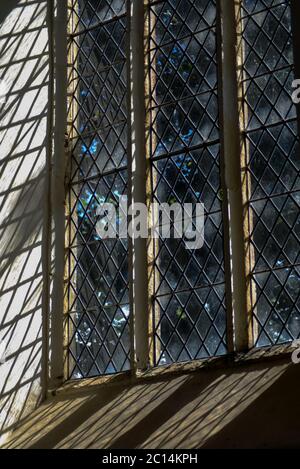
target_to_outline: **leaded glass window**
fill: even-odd
[[[299,213],[300,191],[299,166],[300,164],[297,110],[291,99],[295,74],[294,48],[292,22],[292,1],[251,1],[247,0],[242,2],[241,17],[241,32],[243,40],[243,73],[242,77],[244,106],[243,113],[244,140],[246,155],[248,194],[247,199],[251,264],[250,274],[252,285],[251,292],[254,317],[254,337],[257,347],[288,342],[298,338],[300,329],[300,304],[299,291],[300,285],[299,254],[300,224]]]
[[[300,77],[296,43],[300,44],[296,18],[300,11],[294,0],[110,0],[69,0],[68,45],[68,145],[70,149],[70,162],[66,179],[68,194],[67,234],[66,355],[68,378],[82,378],[137,370],[140,364],[156,366],[221,356],[250,348],[288,343],[300,337],[299,201],[299,141],[300,109],[292,102],[293,80]],[[129,201],[162,204],[203,204],[205,208],[204,245],[198,249],[187,249],[184,238],[151,238],[150,231],[146,243],[137,245],[128,238],[101,238],[96,228],[100,220],[98,207],[107,202],[119,210],[122,196],[127,196]],[[145,265],[136,262],[136,254],[144,250]],[[153,223],[154,213],[149,209],[148,229]],[[142,295],[135,295],[137,285],[145,290]],[[233,104],[226,99],[228,92],[232,98]],[[141,181],[145,182],[144,190],[140,191]],[[231,149],[238,157],[231,159]],[[145,286],[140,278],[148,278]]]
[[[129,317],[130,313],[128,281],[128,242],[123,239],[100,239],[97,233],[97,208],[104,202],[109,202],[117,206],[121,195],[126,195],[128,177],[127,173],[128,119],[127,94],[127,68],[126,45],[128,28],[125,1],[73,0],[70,5],[70,21],[73,26],[69,42],[71,65],[69,76],[69,88],[72,92],[69,115],[71,116],[70,136],[72,151],[72,158],[70,182],[70,204],[71,208],[69,234],[69,294],[68,299],[70,346],[68,373],[73,378],[79,378],[124,371],[129,369]]]
[[[205,358],[226,353],[226,330],[222,206],[220,171],[220,150],[217,49],[217,9],[215,1],[155,1],[149,7],[149,94],[150,146],[153,198],[158,203],[204,203],[206,211],[205,244],[200,250],[188,251],[184,239],[161,239],[153,246],[155,259],[153,321],[155,342],[154,347],[154,364],[161,364]]]

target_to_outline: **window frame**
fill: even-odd
[[[224,237],[226,310],[227,316],[227,338],[228,356],[251,351],[254,344],[253,333],[253,318],[251,296],[249,249],[244,211],[247,188],[242,177],[245,156],[241,144],[242,125],[240,100],[243,92],[239,74],[242,58],[242,43],[240,39],[239,20],[242,0],[217,0],[217,23],[218,59],[221,63],[219,75],[219,93],[221,140],[221,177],[224,194],[223,213]],[[127,0],[128,14],[130,18],[130,38],[127,51],[131,65],[128,69],[127,77],[130,90],[129,97],[131,120],[130,132],[132,145],[128,155],[128,166],[136,165],[136,172],[130,172],[129,189],[133,202],[146,204],[149,200],[149,155],[147,151],[147,94],[145,79],[145,38],[147,27],[145,19],[145,8],[150,0],[135,2]],[[153,367],[151,311],[149,309],[152,300],[151,285],[151,270],[149,266],[153,260],[149,251],[146,240],[132,240],[129,250],[129,264],[132,268],[131,276],[136,271],[140,274],[130,281],[131,315],[131,373],[136,374]],[[68,380],[65,365],[68,352],[68,334],[66,301],[62,306],[62,294],[58,278],[55,288],[58,300],[55,308],[56,314],[52,321],[54,326],[52,335],[57,338],[53,346],[54,356],[52,374]],[[71,0],[62,0],[56,16],[62,20],[57,28],[56,40],[63,40],[62,44],[66,46],[67,40],[64,25]],[[60,48],[57,65],[57,80],[67,80],[67,73],[63,56],[68,46]],[[296,0],[291,1],[295,13],[293,17],[294,47],[300,44],[300,33],[297,29],[295,17],[300,17],[300,7]],[[56,136],[56,145],[62,147],[67,159],[71,158],[71,151],[61,133]],[[68,266],[64,273],[64,298],[67,293],[69,273]],[[300,61],[294,53],[296,74],[300,76]],[[271,350],[290,350],[290,343],[285,346],[271,346]],[[62,253],[62,234],[57,239],[57,252]],[[62,219],[62,207],[60,204],[56,221],[57,227]],[[55,178],[61,178],[60,171],[66,172],[58,162]],[[300,105],[297,105],[298,126],[300,130]],[[64,309],[64,327],[59,316],[59,312]],[[64,354],[59,345],[64,336]],[[68,250],[68,238],[64,247],[64,252]],[[140,154],[145,154],[145,158],[136,158]],[[69,213],[63,215],[68,220]],[[60,99],[64,100],[63,91]],[[73,36],[69,30],[68,37]]]

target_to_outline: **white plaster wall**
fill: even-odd
[[[46,195],[47,122],[49,83],[48,33],[47,16],[47,0],[0,0],[0,80],[4,80],[7,94],[2,105],[0,102],[0,341],[7,346],[5,363],[0,364],[0,445],[4,441],[8,434],[40,400],[42,394],[44,363],[42,345],[43,323],[46,319],[42,304],[43,280],[43,268],[42,255],[44,251],[43,228],[47,214]]]

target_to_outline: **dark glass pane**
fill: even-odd
[[[225,339],[226,329],[226,316],[224,302],[224,284],[213,288],[204,288],[192,290],[184,293],[174,293],[171,295],[161,296],[156,299],[156,305],[161,312],[160,317],[156,324],[155,332],[157,337],[161,351],[158,360],[158,364],[162,365],[174,362],[188,361],[196,359],[202,359],[218,355],[222,355],[226,353]]]
[[[292,341],[300,336],[300,321],[299,298],[300,293],[299,256],[300,229],[299,218],[300,195],[299,172],[300,159],[299,152],[298,125],[295,106],[292,101],[292,81],[294,80],[291,5],[291,1],[251,0],[244,0],[242,5],[244,53],[244,67],[243,72],[245,100],[245,145],[248,161],[249,213],[250,241],[252,249],[251,275],[253,280],[252,297],[254,317],[254,331],[257,346],[265,346]]]
[[[150,123],[150,150],[152,161],[152,177],[153,201],[160,204],[204,203],[206,212],[204,244],[201,249],[188,250],[184,239],[165,239],[161,236],[154,243],[154,305],[153,310],[155,363],[160,365],[226,354],[226,320],[225,309],[222,206],[222,194],[220,176],[219,112],[217,86],[216,3],[210,0],[169,0],[155,3],[149,7],[150,35],[148,55],[150,63],[149,78],[151,102],[149,111]]]
[[[70,75],[70,87],[73,91],[70,107],[72,118],[70,133],[73,153],[71,173],[70,201],[71,211],[68,228],[70,250],[69,255],[68,327],[69,333],[69,378],[82,378],[128,370],[130,366],[129,355],[130,351],[129,324],[128,241],[119,239],[101,239],[97,228],[101,220],[98,210],[103,203],[111,203],[118,211],[120,197],[127,194],[127,123],[126,32],[125,1],[76,0],[73,4],[73,10],[70,19],[74,34],[70,41],[70,49],[74,55]]]

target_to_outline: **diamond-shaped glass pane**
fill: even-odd
[[[157,358],[157,363],[160,365],[168,364],[173,362],[188,361],[226,354],[226,317],[224,301],[224,285],[220,285],[213,288],[202,288],[180,293],[175,292],[171,295],[157,297],[156,302],[156,306],[160,311],[160,317],[155,326],[156,341],[159,343],[160,353]]]
[[[70,124],[69,133],[72,151],[72,164],[70,178],[70,214],[67,227],[69,250],[68,272],[69,278],[67,298],[69,311],[68,318],[69,345],[68,366],[70,378],[81,378],[126,371],[130,368],[129,299],[128,272],[128,241],[121,239],[105,239],[99,235],[99,225],[102,221],[99,209],[106,203],[110,203],[118,213],[121,196],[127,195],[127,104],[126,51],[127,21],[124,1],[90,0],[75,0],[70,13],[70,28],[72,32],[69,43],[71,62],[69,73],[69,87],[71,94],[69,105]]]
[[[225,306],[222,203],[223,199],[220,174],[220,149],[217,65],[216,3],[210,0],[170,0],[161,2],[152,2],[149,7],[149,38],[147,55],[150,66],[148,80],[151,97],[148,110],[150,122],[150,153],[152,160],[152,201],[159,204],[204,204],[206,213],[204,243],[201,249],[188,249],[185,239],[166,239],[162,236],[153,242],[154,268],[153,314],[154,336],[154,362],[159,365],[176,362],[205,358],[226,353],[226,323]]]
[[[300,337],[300,311],[299,307],[300,285],[299,262],[300,224],[300,188],[299,169],[300,165],[298,127],[296,107],[292,101],[294,70],[292,18],[292,5],[291,1],[267,0],[243,0],[242,5],[242,30],[244,57],[243,69],[245,144],[247,155],[247,173],[249,193],[248,214],[249,237],[251,258],[252,302],[254,317],[254,332],[257,346],[264,346],[288,342]]]

